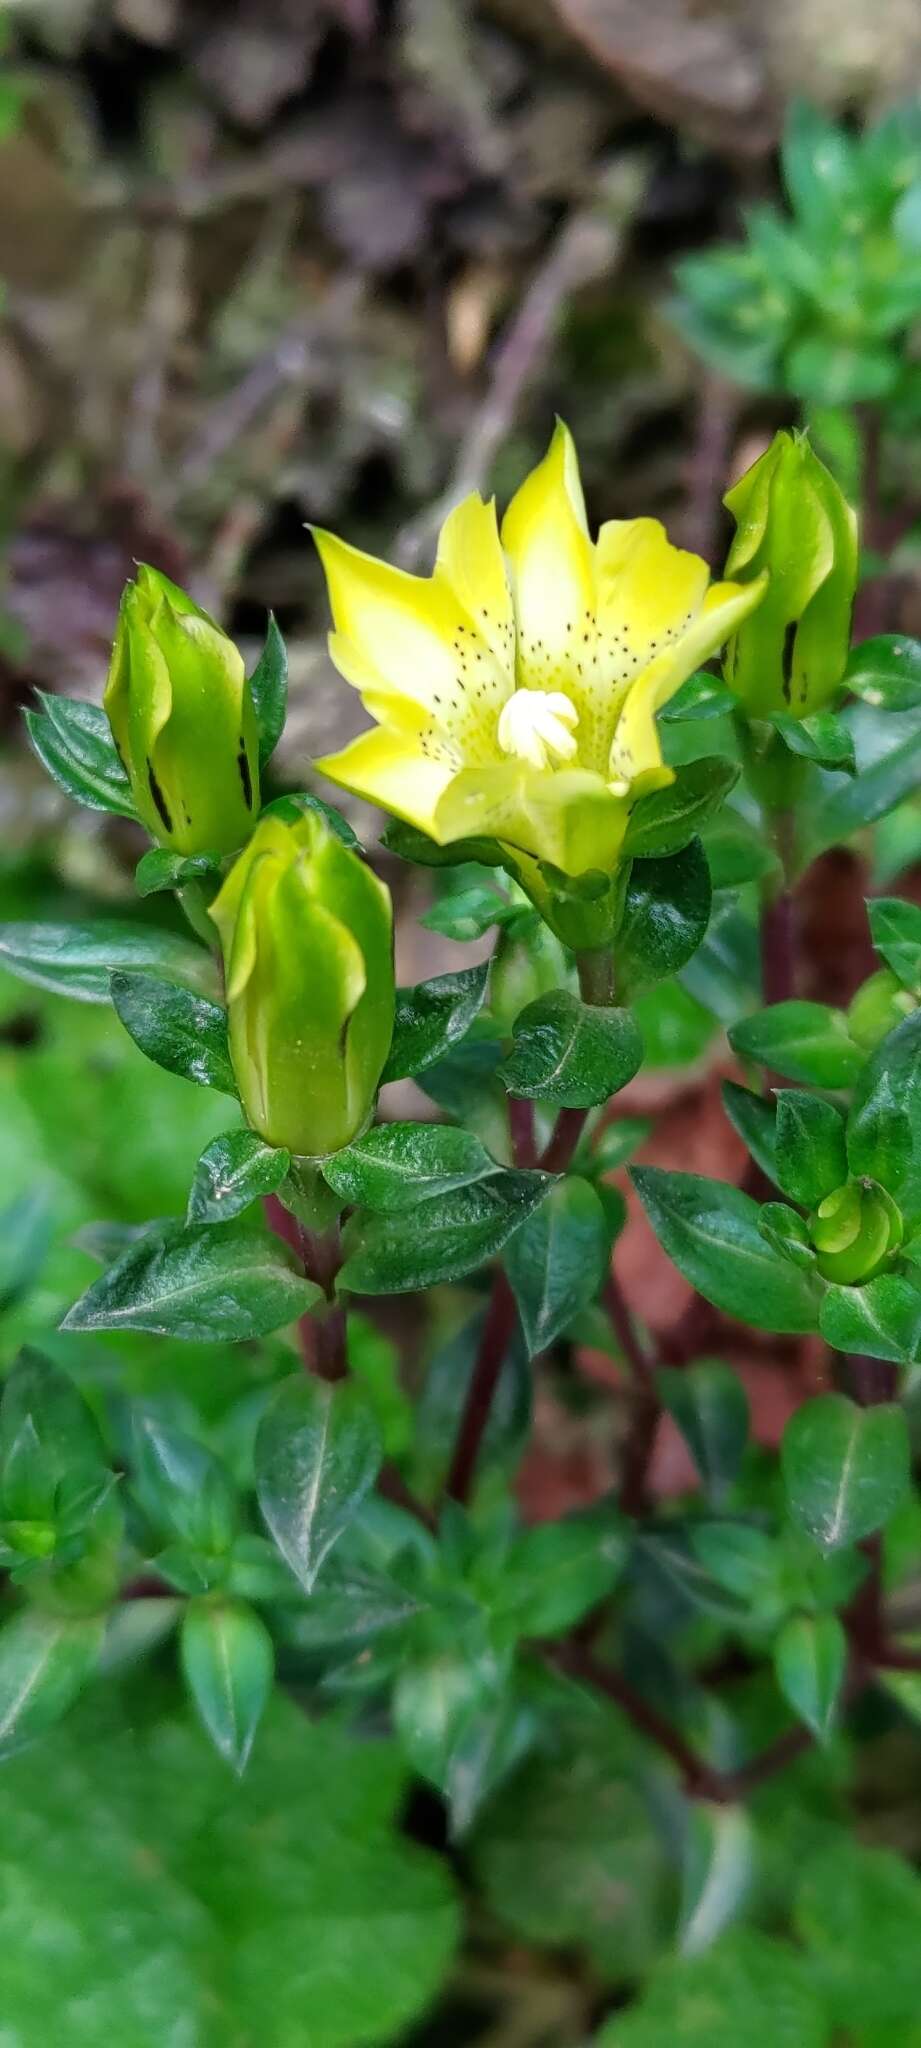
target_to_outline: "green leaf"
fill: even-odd
[[[907,1364],[921,1363],[921,1293],[909,1278],[894,1274],[881,1274],[863,1286],[830,1286],[823,1299],[820,1314],[820,1329],[827,1342],[839,1351],[861,1354]]]
[[[530,1217],[517,1229],[505,1248],[504,1263],[515,1295],[529,1355],[546,1350],[600,1291],[610,1256],[610,1237],[603,1205],[596,1190],[584,1179],[570,1175],[557,1182]]]
[[[52,1220],[46,1195],[38,1190],[11,1203],[0,1212],[0,1314],[8,1311],[30,1288],[40,1272],[51,1242]]]
[[[312,813],[320,816],[339,840],[353,850],[360,849],[360,842],[354,830],[345,817],[335,807],[313,792],[289,793],[275,799],[263,808],[261,816],[275,816],[288,823],[295,823],[306,813]]]
[[[794,1905],[795,1929],[806,1948],[806,1965],[816,1989],[825,2002],[831,2024],[857,2039],[854,2029],[879,2028],[878,2044],[900,2048],[917,2016],[917,1959],[921,1930],[921,1880],[906,1860],[885,1849],[868,1847],[839,1830],[828,1844],[813,1854],[800,1876]]]
[[[911,1216],[921,1208],[921,1009],[910,1015],[885,1037],[865,1065],[856,1086],[847,1125],[847,1151],[852,1174],[876,1179]]]
[[[858,1078],[865,1057],[849,1036],[844,1012],[816,1002],[792,1000],[775,1004],[734,1025],[728,1034],[733,1050],[741,1057],[759,1062],[791,1080],[829,1089],[847,1088]]]
[[[776,1141],[776,1104],[773,1097],[758,1095],[734,1082],[727,1080],[722,1085],[722,1099],[727,1115],[757,1164],[768,1179],[777,1182]]]
[[[816,800],[804,807],[798,821],[797,872],[802,873],[823,850],[846,841],[865,826],[875,822],[916,791],[921,773],[921,729],[916,712],[903,715],[906,729],[902,738],[896,714],[890,714],[893,728],[885,752],[870,744],[863,755],[856,730],[858,771],[854,778],[824,788]]]
[[[894,712],[906,711],[921,705],[921,642],[904,635],[881,635],[867,640],[852,648],[843,680],[848,689],[875,707]]]
[[[93,1672],[99,1657],[104,1631],[104,1618],[95,1616],[68,1619],[33,1608],[25,1608],[0,1628],[0,1758],[5,1758],[47,1730],[66,1713]]]
[[[665,858],[635,860],[627,886],[623,917],[616,941],[618,987],[632,998],[677,972],[691,959],[706,934],[711,909],[712,887],[706,856],[699,840],[694,839],[680,852]]]
[[[373,1294],[418,1291],[443,1281],[460,1279],[499,1252],[513,1232],[547,1196],[552,1177],[538,1172],[519,1172],[496,1169],[489,1178],[457,1189],[420,1208],[409,1231],[403,1215],[355,1216],[347,1224],[344,1236],[346,1256],[337,1285],[352,1292]]]
[[[761,881],[770,876],[779,878],[780,864],[776,854],[754,825],[733,810],[726,810],[710,823],[702,832],[702,841],[709,866],[713,891],[736,889],[754,881]]]
[[[416,1413],[416,1454],[422,1465],[426,1484],[431,1490],[444,1481],[455,1443],[482,1337],[487,1312],[485,1308],[473,1315],[448,1341],[441,1344],[427,1364],[425,1378]],[[532,1398],[532,1376],[518,1321],[506,1347],[480,1452],[480,1469],[492,1465],[508,1471],[520,1455],[530,1429]]]
[[[825,1550],[857,1542],[883,1525],[899,1505],[910,1482],[910,1450],[904,1414],[900,1408],[887,1404],[861,1409],[841,1393],[828,1393],[809,1401],[793,1415],[784,1432],[781,1459],[790,1513]]]
[[[455,1127],[405,1122],[376,1126],[323,1164],[324,1177],[345,1202],[388,1214],[415,1212],[419,1204],[488,1178],[500,1170],[475,1135]]]
[[[200,1559],[225,1561],[230,1552],[240,1527],[240,1507],[237,1488],[226,1467],[205,1445],[183,1430],[167,1425],[156,1411],[136,1405],[133,1411],[131,1492],[140,1505],[157,1540],[170,1539],[197,1552]]]
[[[112,1002],[122,1024],[142,1052],[154,1063],[187,1080],[233,1095],[237,1094],[227,1035],[227,1013],[223,1008],[172,983],[147,974],[117,973],[111,975]]]
[[[697,1176],[640,1166],[630,1173],[659,1241],[687,1280],[722,1311],[764,1329],[785,1332],[815,1331],[818,1319],[817,1290],[811,1278],[769,1247],[758,1230],[758,1204],[737,1188]]]
[[[442,1792],[448,1806],[452,1839],[463,1837],[489,1794],[520,1760],[533,1735],[534,1717],[505,1691],[491,1662],[444,1652],[404,1667],[399,1673],[393,1695],[393,1715],[404,1753],[417,1772]]]
[[[207,1225],[188,1226],[172,1221],[150,1226],[86,1291],[64,1318],[61,1327],[69,1331],[145,1330],[185,1340],[249,1339],[267,1334],[309,1312],[323,1302],[320,1288],[305,1278],[289,1248],[252,1223],[235,1221],[218,1231]]]
[[[268,1630],[252,1609],[238,1601],[193,1600],[186,1608],[182,1623],[180,1650],[183,1673],[201,1720],[219,1754],[240,1776],[247,1766],[255,1734],[273,1686],[274,1650]]]
[[[736,1919],[746,1903],[756,1865],[756,1838],[750,1817],[742,1807],[695,1802],[690,1805],[683,1859],[679,1946],[682,1956],[692,1956],[710,1949],[717,1936]]]
[[[827,1740],[832,1730],[847,1666],[847,1637],[837,1614],[827,1613],[820,1615],[795,1615],[785,1622],[774,1644],[774,1669],[780,1689],[794,1711],[820,1742]]]
[[[512,1543],[506,1555],[498,1591],[490,1603],[491,1625],[512,1640],[527,1637],[550,1637],[566,1632],[612,1591],[624,1569],[628,1552],[628,1525],[613,1507],[604,1505],[523,1531]]]
[[[563,1107],[584,1108],[605,1102],[634,1076],[642,1062],[642,1043],[635,1023],[627,1010],[589,1006],[564,989],[541,996],[526,1006],[514,1023],[512,1049],[497,1071],[510,1093],[530,1099],[535,1098]]]
[[[623,858],[656,858],[681,852],[721,807],[739,776],[738,764],[721,756],[701,758],[676,769],[674,783],[640,799],[632,809],[623,848]]]
[[[472,1841],[473,1872],[494,1915],[530,1944],[585,1953],[607,1980],[633,1981],[653,1963],[664,1937],[666,1872],[663,1850],[643,1797],[620,1768],[609,1722],[593,1735],[582,1725],[575,1754],[527,1762],[489,1807]]]
[[[48,773],[66,794],[90,808],[133,819],[135,814],[128,778],[117,751],[107,717],[100,707],[85,701],[67,698],[51,693],[36,692],[42,710],[26,710],[25,720],[32,746]]]
[[[49,990],[89,1002],[109,1002],[111,973],[118,971],[164,977],[207,996],[216,994],[217,978],[213,960],[205,949],[173,933],[115,918],[99,918],[88,924],[7,923],[0,925],[0,965],[20,979]]]
[[[249,680],[249,686],[255,710],[258,733],[260,769],[264,768],[273,753],[284,727],[287,707],[288,667],[285,643],[271,610],[268,615],[265,643],[258,662]]]
[[[235,1217],[257,1201],[278,1190],[286,1178],[290,1165],[290,1155],[284,1148],[274,1148],[248,1130],[233,1130],[212,1140],[199,1158],[189,1196],[186,1221],[190,1223],[224,1223]]]
[[[381,1463],[381,1447],[377,1429],[365,1396],[347,1381],[333,1385],[299,1376],[283,1382],[262,1419],[256,1439],[255,1460],[256,1489],[262,1513],[283,1556],[307,1591],[311,1591],[324,1560],[350,1523],[375,1480]]]
[[[696,1362],[680,1370],[663,1367],[656,1376],[660,1399],[683,1436],[712,1503],[719,1504],[737,1476],[748,1437],[749,1409],[745,1390],[735,1371],[721,1361],[707,1359]]]
[[[904,987],[914,992],[921,991],[921,907],[899,898],[880,898],[868,900],[867,909],[873,945]]]
[[[450,1876],[441,1861],[405,1840],[394,1811],[404,1795],[404,1778],[393,1745],[348,1734],[330,1718],[315,1721],[278,1696],[270,1702],[243,1782],[228,1786],[227,1769],[181,1700],[148,1673],[132,1692],[107,1688],[109,1704],[93,1699],[41,1745],[6,1764],[0,1775],[0,1864],[8,1954],[4,1969],[3,2023],[17,2048],[66,2043],[66,2048],[249,2048],[360,2048],[406,2040],[450,1965],[458,1930]]]
[[[389,1081],[416,1075],[444,1057],[449,1049],[465,1036],[481,1008],[486,994],[489,962],[475,967],[440,976],[412,987],[397,990],[394,1036],[388,1061],[382,1079]]]
[[[735,696],[719,678],[699,670],[689,678],[659,713],[660,720],[665,723],[719,717],[735,710]]]
[[[778,1182],[785,1196],[809,1209],[815,1208],[825,1196],[842,1185],[849,1177],[844,1120],[839,1110],[825,1100],[797,1090],[777,1090],[776,1151]]]
[[[853,737],[849,729],[835,713],[825,710],[800,720],[785,714],[775,715],[771,721],[789,750],[796,755],[829,769],[842,771],[852,775],[857,772]]]
[[[669,1960],[654,1973],[638,2004],[625,2014],[616,2014],[598,2033],[596,2048],[715,2048],[740,2048],[751,2039],[754,2026],[759,2048],[830,2048],[825,2003],[810,1981],[809,1965],[787,1941],[774,1940],[754,1928],[737,1928],[728,1932],[702,1954]]]
[[[173,853],[169,849],[153,848],[142,856],[135,871],[135,885],[141,898],[163,891],[179,889],[197,880],[213,880],[220,875],[220,856],[206,853],[189,856]]]
[[[593,1177],[614,1172],[624,1165],[636,1149],[648,1139],[654,1126],[652,1120],[647,1118],[625,1117],[605,1123],[596,1140],[594,1134],[580,1146],[578,1154],[578,1171]]]
[[[5,1381],[0,1408],[0,1498],[4,1515],[17,1521],[56,1516],[60,1489],[69,1476],[83,1475],[95,1482],[108,1470],[102,1441],[91,1411],[68,1375],[31,1348],[24,1349]]]
[[[805,1271],[816,1265],[816,1255],[805,1221],[798,1212],[784,1203],[770,1201],[764,1204],[759,1211],[758,1227],[766,1242]]]
[[[492,926],[505,924],[522,917],[521,903],[513,904],[493,883],[483,882],[443,896],[429,909],[421,920],[423,927],[459,942],[468,942],[483,936]]]

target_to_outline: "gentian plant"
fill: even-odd
[[[269,762],[285,718],[285,650],[274,622],[252,676],[226,635],[156,569],[142,569],[124,597],[104,710],[51,695],[27,715],[37,754],[70,797],[147,828],[136,886],[157,917],[3,928],[3,959],[26,980],[110,1004],[148,1060],[227,1099],[227,1127],[202,1150],[183,1214],[89,1233],[103,1269],[70,1308],[46,1358],[33,1348],[11,1370],[0,1406],[0,1538],[11,1600],[0,1634],[0,1751],[82,1724],[74,1698],[129,1653],[157,1687],[175,1635],[185,1690],[216,1757],[195,1772],[247,1775],[207,1794],[223,1813],[249,1798],[252,1899],[234,1904],[227,1950],[241,2039],[337,2044],[394,2039],[448,1969],[462,1883],[518,1941],[581,1955],[578,2036],[615,2048],[743,2041],[754,2012],[766,2042],[869,2047],[910,2038],[916,1986],[880,1965],[872,1997],[838,1924],[875,1913],[921,1924],[918,1882],[898,1859],[857,1844],[847,1807],[862,1742],[881,1714],[916,1728],[921,1505],[913,1474],[911,1398],[921,1356],[921,910],[895,895],[868,905],[878,967],[845,1008],[802,997],[796,890],[816,856],[865,832],[916,786],[921,772],[921,645],[891,634],[850,645],[858,546],[853,509],[806,439],[782,433],[725,499],[736,528],[722,580],[647,517],[588,527],[572,440],[562,425],[504,513],[470,496],[446,520],[431,577],[413,577],[319,532],[332,614],[331,657],[372,721],[317,771],[386,811],[386,856],[422,867],[435,898],[426,922],[481,949],[475,964],[396,987],[390,894],[347,820],[317,792],[277,794]],[[669,1328],[641,1325],[621,1253],[627,1158],[650,1134],[625,1091],[677,1002],[728,1032],[725,1110],[751,1157],[736,1181],[637,1164],[632,1182],[661,1246],[698,1297]],[[347,1969],[327,1927],[331,1880],[316,1879],[317,1944],[304,1966],[296,1900],[260,1891],[275,1830],[294,1874],[305,1836],[337,1841],[336,1894],[370,1912],[360,1773],[383,1730],[427,1799],[426,1838],[451,1842],[454,1876],[392,1841],[377,1898],[393,1887],[400,1923],[385,1956]],[[95,1379],[81,1347],[142,1331],[172,1348],[228,1342],[267,1362],[221,1435],[134,1388],[115,1351]],[[537,1404],[549,1394],[592,1415],[617,1474],[586,1506],[533,1526],[517,1503]],[[772,1333],[790,1393],[779,1451],[753,1432],[742,1373],[753,1331]],[[182,1877],[220,1918],[221,1872],[195,1862],[192,1820]],[[681,1492],[663,1494],[655,1452],[670,1429],[686,1449]],[[149,1736],[158,1785],[190,1735]],[[581,1374],[586,1351],[606,1354],[604,1377]],[[394,1321],[392,1296],[413,1296],[413,1318]]]

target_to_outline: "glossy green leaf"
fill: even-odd
[[[503,1260],[516,1298],[527,1348],[532,1356],[547,1348],[599,1291],[608,1267],[611,1242],[603,1205],[596,1190],[586,1181],[572,1174],[555,1183],[541,1203],[508,1241]]]
[[[779,875],[779,862],[776,854],[767,842],[759,828],[733,810],[725,810],[703,830],[702,841],[706,854],[714,892],[742,887],[748,883]]]
[[[90,808],[133,819],[136,815],[127,776],[114,743],[108,720],[101,707],[89,702],[38,691],[40,711],[26,710],[25,720],[32,746],[48,773],[67,795]]]
[[[422,1204],[408,1229],[405,1214],[356,1216],[349,1220],[344,1235],[345,1261],[337,1284],[351,1292],[372,1294],[417,1291],[444,1281],[463,1278],[501,1250],[513,1232],[545,1198],[552,1181],[548,1174],[497,1169],[488,1179],[454,1189],[430,1204]]]
[[[104,1632],[104,1619],[98,1615],[67,1618],[28,1607],[7,1620],[0,1631],[0,1758],[5,1758],[47,1730],[66,1713],[90,1677],[98,1661]]]
[[[769,1247],[758,1230],[758,1204],[736,1187],[696,1176],[647,1167],[633,1168],[630,1173],[659,1241],[687,1280],[726,1314],[768,1330],[792,1332],[815,1330],[818,1319],[818,1292],[811,1278]]]
[[[283,1382],[260,1423],[255,1450],[256,1489],[261,1510],[281,1553],[309,1593],[327,1555],[343,1533],[375,1481],[381,1461],[381,1447],[377,1428],[364,1394],[349,1382],[327,1383],[298,1376]]]
[[[506,924],[522,917],[521,903],[513,904],[493,883],[484,882],[441,896],[420,921],[424,927],[459,942],[467,942],[483,936],[492,926]]]
[[[657,858],[680,852],[721,807],[738,778],[739,766],[721,755],[693,761],[676,769],[674,783],[640,799],[632,809],[623,850],[624,858]]]
[[[627,1010],[589,1006],[567,991],[559,990],[538,998],[523,1010],[513,1026],[513,1047],[497,1071],[510,1093],[530,1099],[535,1098],[563,1107],[588,1107],[605,1102],[632,1078],[642,1062],[642,1044],[635,1022]]]
[[[415,1416],[416,1454],[430,1488],[443,1484],[455,1445],[460,1422],[480,1346],[487,1310],[484,1306],[453,1335],[439,1345],[427,1363],[425,1377]],[[494,1466],[509,1470],[520,1456],[530,1428],[532,1403],[532,1376],[524,1340],[517,1320],[504,1354],[482,1443],[478,1469]]]
[[[886,1036],[866,1063],[855,1087],[847,1128],[847,1151],[852,1174],[876,1179],[911,1216],[921,1210],[921,1010],[914,1012]]]
[[[61,1327],[70,1331],[137,1329],[184,1339],[249,1339],[267,1334],[321,1304],[321,1290],[304,1276],[289,1248],[251,1222],[235,1221],[218,1231],[207,1225],[186,1226],[178,1222],[151,1225],[88,1289],[66,1315]]]
[[[776,1095],[776,1153],[778,1182],[785,1195],[809,1209],[815,1208],[822,1199],[847,1179],[848,1169],[844,1119],[839,1110],[823,1099],[798,1090],[777,1090]]]
[[[324,1162],[324,1177],[344,1202],[387,1214],[413,1213],[419,1204],[496,1175],[497,1165],[474,1134],[451,1126],[402,1122],[373,1127],[350,1145]]]
[[[683,1436],[709,1496],[715,1504],[722,1500],[737,1476],[748,1437],[749,1407],[744,1387],[732,1368],[719,1360],[707,1359],[694,1362],[683,1369],[661,1368],[656,1377],[660,1399]]]
[[[147,1409],[136,1405],[133,1415],[131,1493],[142,1508],[157,1541],[173,1540],[209,1559],[227,1559],[241,1524],[238,1491],[228,1470],[207,1446],[186,1432],[164,1421],[155,1408]]]
[[[921,1284],[914,1285],[911,1277],[898,1274],[882,1274],[861,1286],[830,1286],[823,1299],[820,1316],[820,1329],[827,1342],[840,1352],[861,1354],[907,1364],[921,1363]]]
[[[286,1178],[290,1165],[290,1155],[285,1149],[272,1147],[248,1130],[233,1130],[211,1141],[199,1159],[189,1196],[187,1218],[188,1223],[223,1223],[231,1220],[259,1200],[276,1191]]]
[[[255,710],[258,733],[260,769],[264,768],[273,753],[284,727],[287,707],[288,666],[285,642],[271,610],[268,615],[265,643],[257,664],[248,682]]]
[[[915,992],[921,991],[921,906],[899,898],[878,898],[868,900],[867,909],[873,945],[904,987]]]
[[[805,1221],[798,1211],[784,1203],[767,1202],[759,1210],[758,1227],[766,1242],[804,1270],[815,1266],[816,1256]]]
[[[172,983],[147,974],[117,973],[111,976],[111,998],[120,1020],[139,1049],[156,1064],[190,1081],[236,1095],[236,1086],[228,1043],[227,1014],[223,1008]]]
[[[776,1139],[776,1104],[773,1096],[760,1096],[732,1081],[722,1083],[722,1101],[728,1117],[748,1148],[752,1157],[768,1179],[777,1182]]]
[[[212,881],[220,875],[220,856],[211,854],[181,855],[164,848],[154,848],[142,856],[135,871],[135,886],[141,898],[167,890],[179,889],[198,881]]]
[[[821,1003],[793,999],[773,1005],[733,1025],[728,1034],[733,1050],[741,1057],[756,1061],[794,1081],[831,1089],[848,1087],[858,1078],[865,1057],[850,1038],[844,1013]]]
[[[418,1074],[443,1058],[450,1048],[465,1036],[481,1008],[485,998],[488,976],[488,961],[478,966],[438,977],[410,988],[398,989],[393,1042],[382,1080],[390,1081]]]
[[[353,828],[338,809],[315,792],[288,792],[265,806],[261,815],[277,816],[285,823],[296,823],[306,813],[314,813],[320,816],[343,844],[354,850],[360,850],[360,842]]]
[[[884,750],[869,749],[865,758],[857,747],[858,772],[852,779],[837,778],[811,803],[804,807],[798,822],[797,871],[801,874],[821,852],[852,837],[856,832],[879,819],[917,790],[921,769],[921,728],[916,710],[903,715],[906,729],[902,733],[897,714],[893,714],[889,746]]]
[[[108,1469],[98,1426],[87,1404],[69,1376],[34,1349],[25,1348],[5,1381],[0,1407],[0,1500],[4,1517],[19,1521],[40,1517],[57,1518],[62,1482],[80,1475],[97,1482]]]
[[[180,1640],[182,1671],[201,1720],[217,1750],[239,1775],[245,1770],[260,1720],[272,1688],[274,1669],[273,1641],[260,1617],[239,1601],[193,1600],[184,1611]]]
[[[663,723],[720,717],[734,710],[736,701],[733,694],[719,678],[704,671],[698,671],[689,678],[663,708],[659,715]]]
[[[849,729],[835,713],[825,710],[801,720],[784,714],[776,715],[771,721],[791,753],[829,769],[843,771],[852,775],[857,771],[853,737]]]
[[[757,1840],[751,1818],[743,1806],[696,1802],[690,1804],[682,1864],[682,1887],[679,1939],[680,1954],[690,1956],[705,1952],[745,1907],[757,1865]]]
[[[551,1637],[565,1632],[609,1594],[625,1569],[629,1546],[629,1525],[613,1506],[606,1504],[522,1531],[512,1543],[505,1558],[501,1581],[490,1606],[492,1626],[512,1640],[522,1637]]]
[[[901,1503],[910,1481],[910,1449],[903,1410],[889,1403],[862,1409],[840,1393],[826,1393],[807,1402],[791,1417],[783,1437],[781,1457],[789,1507],[794,1518],[823,1548],[832,1549],[858,1541],[882,1526]]]
[[[11,1203],[0,1211],[0,1313],[7,1311],[27,1292],[39,1274],[51,1241],[52,1221],[47,1196],[39,1189]]]
[[[893,712],[907,711],[921,704],[921,642],[905,635],[878,635],[852,648],[844,677],[846,687],[872,705]]]
[[[846,1671],[848,1653],[846,1633],[836,1614],[828,1613],[819,1615],[795,1615],[785,1622],[774,1644],[774,1667],[779,1687],[793,1710],[820,1741],[826,1740],[832,1729]]]
[[[105,917],[86,924],[40,923],[8,923],[0,925],[0,965],[23,981],[88,1002],[109,1002],[112,972],[162,977],[209,997],[218,991],[214,962],[205,949],[184,938],[151,925],[133,924],[126,920]]]
[[[684,967],[697,950],[706,933],[711,911],[712,887],[707,860],[700,841],[694,838],[683,850],[670,856],[635,861],[628,882],[622,920],[615,943],[616,971],[619,991],[633,998]]]

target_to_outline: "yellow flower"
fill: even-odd
[[[315,536],[327,578],[335,629],[330,638],[331,657],[377,724],[318,765],[331,779],[418,827],[441,845],[483,835],[572,876],[615,868],[633,801],[674,779],[661,754],[655,715],[699,664],[711,657],[763,595],[764,584],[711,583],[703,559],[671,546],[658,520],[608,521],[591,541],[572,436],[559,422],[546,456],[522,484],[506,512],[500,537],[494,504],[472,494],[453,511],[442,528],[434,573],[425,579],[389,566],[321,530]]]

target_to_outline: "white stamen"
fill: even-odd
[[[574,733],[579,721],[576,707],[564,693],[519,688],[507,701],[500,714],[497,735],[499,745],[503,752],[520,757],[538,769],[574,759],[578,750]]]

